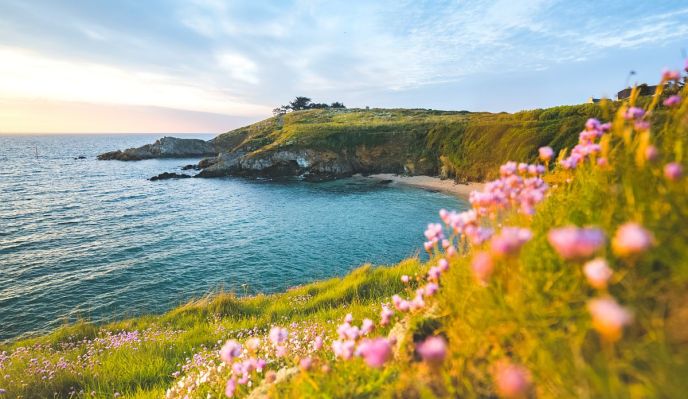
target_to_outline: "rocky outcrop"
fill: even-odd
[[[165,172],[151,178],[148,180],[153,181],[163,180],[174,179],[187,178],[191,178],[192,176],[185,174],[172,173],[168,172]]]
[[[131,161],[156,158],[176,158],[195,157],[214,156],[218,154],[214,144],[210,141],[206,141],[199,139],[182,139],[171,137],[163,137],[152,144],[148,144],[141,147],[115,151],[105,153],[98,156],[98,160],[110,160]]]

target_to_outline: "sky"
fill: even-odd
[[[340,101],[349,107],[394,107],[506,112],[585,102],[588,97],[612,97],[628,83],[656,83],[663,67],[680,68],[688,45],[688,1],[491,0],[487,1],[359,0],[336,1],[298,0],[145,0],[73,0],[3,0],[0,4],[0,132],[25,133],[145,132],[158,133],[198,132],[219,133],[271,116],[271,110],[297,96],[307,96],[318,102]]]

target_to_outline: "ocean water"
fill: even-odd
[[[364,263],[391,264],[421,251],[424,226],[437,218],[438,208],[466,209],[467,203],[448,195],[394,185],[385,186],[361,177],[322,183],[261,181],[235,178],[174,180],[151,182],[146,179],[165,171],[176,171],[196,159],[149,160],[136,162],[96,161],[97,153],[142,145],[153,141],[161,135],[41,135],[33,136],[0,136],[0,340],[43,332],[80,317],[99,322],[151,312],[162,312],[187,301],[224,288],[240,294],[277,291],[318,279],[341,275]]]

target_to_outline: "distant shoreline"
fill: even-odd
[[[467,183],[457,183],[451,179],[442,179],[438,177],[424,176],[405,176],[393,174],[375,174],[367,177],[378,180],[391,180],[393,183],[426,189],[435,190],[454,195],[462,199],[468,199],[470,192],[475,191],[479,191],[483,189],[484,183],[471,182]]]

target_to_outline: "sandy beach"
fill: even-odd
[[[484,185],[483,183],[474,183],[474,182],[463,184],[457,183],[450,179],[441,179],[437,177],[423,176],[404,176],[392,174],[375,174],[368,177],[379,180],[391,180],[395,184],[400,184],[427,189],[440,191],[454,195],[467,199],[471,191],[481,191]]]

